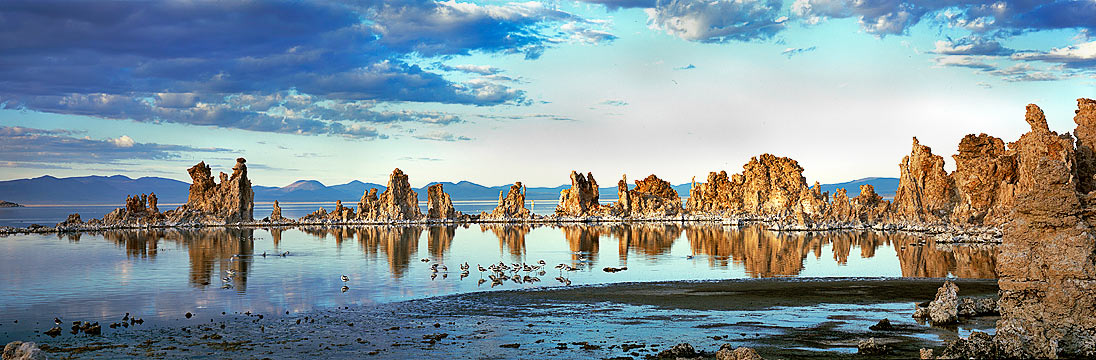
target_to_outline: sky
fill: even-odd
[[[779,0],[380,1],[6,1],[0,9],[0,180],[43,176],[123,175],[168,177],[190,182],[185,168],[204,160],[216,171],[230,171],[236,157],[246,157],[253,185],[282,186],[303,178],[334,185],[356,180],[384,184],[393,168],[402,168],[416,187],[430,182],[466,180],[489,186],[521,181],[533,187],[568,184],[570,171],[591,172],[606,187],[626,173],[631,181],[653,173],[675,184],[705,179],[709,171],[739,172],[750,158],[766,152],[798,160],[808,182],[834,183],[867,177],[898,177],[900,159],[909,153],[914,135],[955,169],[951,157],[964,134],[986,133],[1012,142],[1027,130],[1023,107],[1033,102],[1045,109],[1052,131],[1072,132],[1077,97],[1096,97],[1096,0],[1064,1],[866,0]]]

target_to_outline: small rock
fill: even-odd
[[[940,358],[953,359],[962,359],[977,358],[977,359],[998,357],[997,348],[994,342],[994,337],[985,333],[977,331],[973,331],[969,337],[965,339],[961,338],[948,343],[944,349],[940,352]]]
[[[870,338],[866,340],[860,340],[858,343],[858,354],[871,356],[878,355],[883,355],[887,354],[889,350],[887,346],[877,343],[874,338]]]
[[[4,347],[2,355],[2,360],[43,360],[47,358],[44,352],[33,342],[28,342],[14,341],[9,343]]]
[[[894,330],[894,328],[889,321],[890,320],[885,318],[881,320],[876,324],[871,326],[870,325],[869,329],[875,331],[889,331]]]
[[[730,344],[723,344],[718,352],[716,352],[715,359],[718,360],[764,360],[754,349],[746,347],[740,347],[736,348]]]
[[[513,344],[503,344],[499,346],[502,348],[513,348],[515,349],[520,347],[520,344],[516,343],[511,343]]]
[[[933,349],[921,348],[920,351],[920,359],[935,359],[934,355],[933,354]]]
[[[699,356],[693,347],[687,343],[681,343],[676,345],[675,345],[669,349],[662,351],[657,354],[656,358],[661,359],[693,358]]]

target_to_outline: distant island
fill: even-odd
[[[7,208],[20,207],[23,206],[17,203],[5,201],[0,201],[0,208]]]

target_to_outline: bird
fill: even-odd
[[[436,279],[437,275],[436,271],[435,273],[432,273],[430,277],[432,281],[433,280]]]
[[[539,259],[537,263],[541,265],[542,266],[546,266],[546,262],[542,259],[540,261]]]
[[[267,255],[268,254],[264,251],[261,256],[265,258]]]
[[[285,257],[289,254],[289,251],[285,251],[285,252],[280,255],[280,256]]]
[[[486,283],[486,279],[480,278],[478,281],[477,286],[479,286],[483,284],[485,281]]]
[[[477,264],[478,269],[480,272],[484,272],[488,269],[486,269],[481,265]]]
[[[427,262],[431,261],[427,258],[423,258],[419,260],[422,262]]]
[[[469,273],[466,271],[460,273],[460,278],[458,279],[462,280],[466,277],[469,276]]]
[[[467,271],[470,269],[470,265],[466,262],[460,265],[460,269],[463,271]]]
[[[343,292],[347,292],[349,289],[349,287],[344,285],[344,286],[341,287],[341,291]]]
[[[54,321],[56,325],[59,325],[63,322],[60,319],[55,317]],[[127,314],[128,316],[128,313]]]
[[[343,282],[347,282],[349,281],[349,277],[345,275],[343,275],[342,274],[341,279]]]

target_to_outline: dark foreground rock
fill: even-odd
[[[46,354],[33,342],[28,342],[14,341],[9,343],[4,347],[2,355],[2,360],[43,360],[47,358]]]

